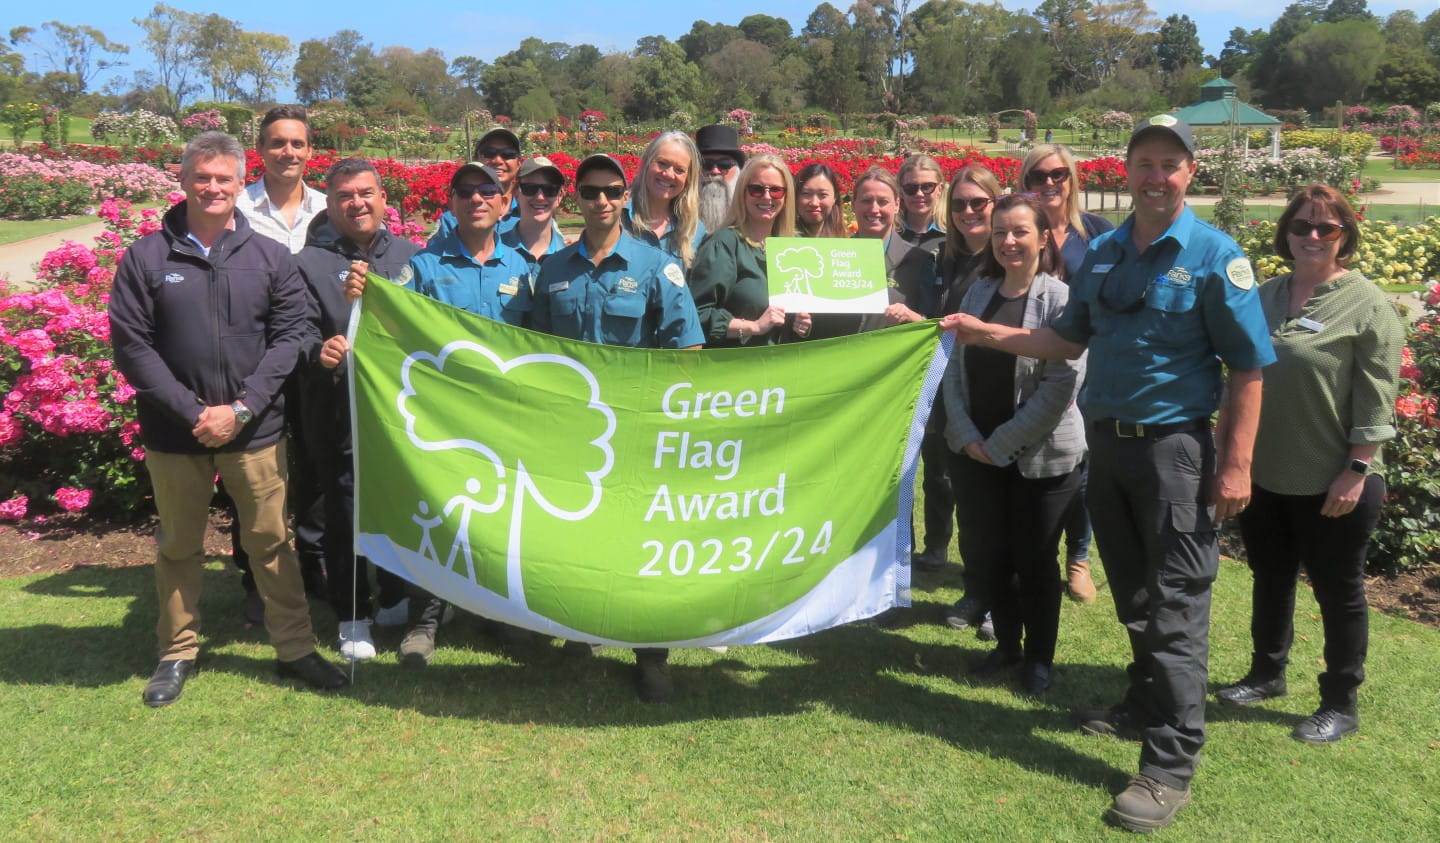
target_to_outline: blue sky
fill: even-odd
[[[821,0],[781,0],[725,2],[698,0],[690,2],[577,2],[573,0],[544,0],[531,4],[482,2],[397,5],[394,1],[352,0],[342,3],[240,3],[228,8],[219,4],[198,4],[190,0],[166,0],[172,7],[201,12],[217,11],[240,22],[244,29],[285,34],[295,42],[326,37],[341,29],[354,28],[378,47],[398,45],[421,50],[435,46],[449,59],[468,54],[489,61],[515,47],[523,38],[531,36],[574,44],[592,43],[604,52],[632,49],[638,37],[657,34],[673,39],[688,32],[694,19],[734,24],[752,12],[786,18],[797,32]],[[22,25],[37,27],[50,20],[95,26],[117,41],[131,45],[130,65],[139,66],[148,60],[139,47],[141,33],[131,19],[146,16],[155,3],[90,0],[51,0],[38,5],[11,2],[0,16],[0,34]],[[1196,23],[1206,54],[1218,54],[1232,27],[1268,28],[1290,0],[1209,0],[1201,4],[1176,0],[1150,0],[1151,7],[1161,19],[1172,13],[1188,14]],[[1414,9],[1421,18],[1433,11],[1440,0],[1370,0],[1369,10],[1382,17],[1400,8]],[[1008,9],[1033,9],[1037,2],[1003,2]],[[841,10],[849,7],[847,0],[829,0]],[[517,14],[516,9],[528,9],[532,14]]]

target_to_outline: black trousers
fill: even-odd
[[[1294,632],[1293,621],[1298,572],[1303,564],[1323,616],[1325,672],[1319,675],[1321,705],[1347,709],[1355,705],[1357,688],[1364,681],[1364,664],[1368,647],[1368,609],[1364,586],[1365,563],[1371,536],[1377,525],[1386,490],[1383,476],[1372,474],[1367,477],[1356,509],[1336,519],[1320,515],[1326,495],[1281,495],[1252,484],[1251,503],[1238,519],[1253,576],[1251,633],[1254,648],[1251,673],[1261,680],[1273,679],[1285,673]]]
[[[1112,426],[1091,425],[1088,501],[1096,538],[1120,620],[1127,630],[1132,651],[1126,702],[1144,722],[1140,772],[1167,785],[1184,788],[1192,778],[1205,739],[1205,711],[1211,588],[1218,569],[1218,533],[1207,508],[1208,489],[1215,470],[1214,442],[1208,425],[1152,438],[1119,438]]]
[[[949,465],[952,456],[944,436],[945,416],[943,403],[938,394],[921,445],[920,453],[923,471],[922,478],[924,530],[924,549],[948,548],[958,522],[956,500],[949,475]]]
[[[968,569],[973,559],[988,577],[985,587],[999,648],[1022,655],[1025,661],[1047,665],[1053,664],[1061,602],[1061,582],[1058,574],[1057,551],[1063,523],[1080,486],[1080,467],[1057,477],[1026,479],[1015,465],[996,467],[963,456],[951,463],[952,477],[958,492],[964,490],[966,504],[961,511],[960,547]]]

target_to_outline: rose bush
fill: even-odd
[[[1385,446],[1387,498],[1371,547],[1369,563],[1372,572],[1392,574],[1434,563],[1440,558],[1440,412],[1437,408],[1437,398],[1440,394],[1440,283],[1431,282],[1426,292],[1423,317],[1410,327],[1401,368],[1401,382],[1396,404],[1397,438]]]
[[[105,164],[26,153],[0,153],[0,216],[31,219],[80,213],[87,206],[107,196],[145,202],[176,188],[176,181],[165,172],[146,165],[129,163]]]

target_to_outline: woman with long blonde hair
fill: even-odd
[[[622,212],[622,224],[631,235],[678,258],[687,269],[693,263],[695,251],[705,234],[705,229],[699,218],[699,195],[698,184],[700,156],[693,140],[683,132],[667,131],[654,138],[642,153],[640,165],[631,186],[631,205]]]

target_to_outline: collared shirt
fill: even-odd
[[[1219,406],[1222,384],[1221,360],[1233,369],[1256,370],[1275,361],[1250,264],[1239,246],[1228,236],[1197,218],[1187,206],[1162,236],[1143,250],[1132,244],[1133,215],[1114,230],[1095,239],[1077,274],[1069,280],[1073,290],[1067,308],[1052,326],[1065,340],[1089,345],[1088,391],[1083,400],[1087,418],[1153,424],[1166,424],[1208,418]]]
[[[684,272],[672,257],[622,231],[614,249],[595,266],[586,252],[583,238],[546,259],[535,284],[533,325],[536,330],[568,338],[610,345],[649,348],[684,348],[705,343],[693,299],[686,286]]]
[[[415,255],[396,280],[408,288],[445,303],[485,317],[518,326],[528,326],[532,305],[528,263],[518,253],[497,240],[490,258],[480,264],[470,255],[458,236],[434,239],[425,249]]]
[[[530,269],[530,275],[529,279],[533,290],[534,281],[538,274],[541,261],[564,248],[566,244],[557,224],[552,220],[550,225],[551,236],[547,251],[539,255],[531,255],[520,236],[518,226],[512,226],[500,234],[500,242],[511,248],[524,258]]]
[[[678,260],[682,258],[677,233],[677,220],[672,216],[664,237],[658,237],[652,232],[635,232],[632,215],[633,198],[622,210],[621,223],[625,232],[647,245],[657,248]],[[692,253],[697,250],[706,233],[706,228],[703,222],[697,219],[695,232],[691,244]]]
[[[1252,477],[1255,483],[1276,494],[1317,495],[1325,493],[1336,476],[1348,467],[1352,444],[1378,444],[1395,438],[1394,413],[1404,335],[1403,323],[1379,288],[1355,270],[1316,287],[1295,318],[1289,315],[1292,274],[1262,284],[1259,295],[1277,355],[1277,363],[1266,370],[1263,386],[1263,408],[1255,444]],[[1381,452],[1377,450],[1371,471],[1382,471]]]
[[[265,188],[264,176],[259,180],[247,186],[237,198],[236,208],[244,214],[255,231],[287,247],[292,254],[297,254],[306,244],[308,226],[315,216],[326,208],[326,194],[305,185],[302,200],[292,226],[287,224],[281,209],[270,200]]]
[[[896,232],[900,238],[910,244],[926,251],[933,257],[937,257],[939,250],[945,239],[945,234],[933,220],[923,232],[913,229],[905,219],[903,214],[897,214],[898,226]]]

